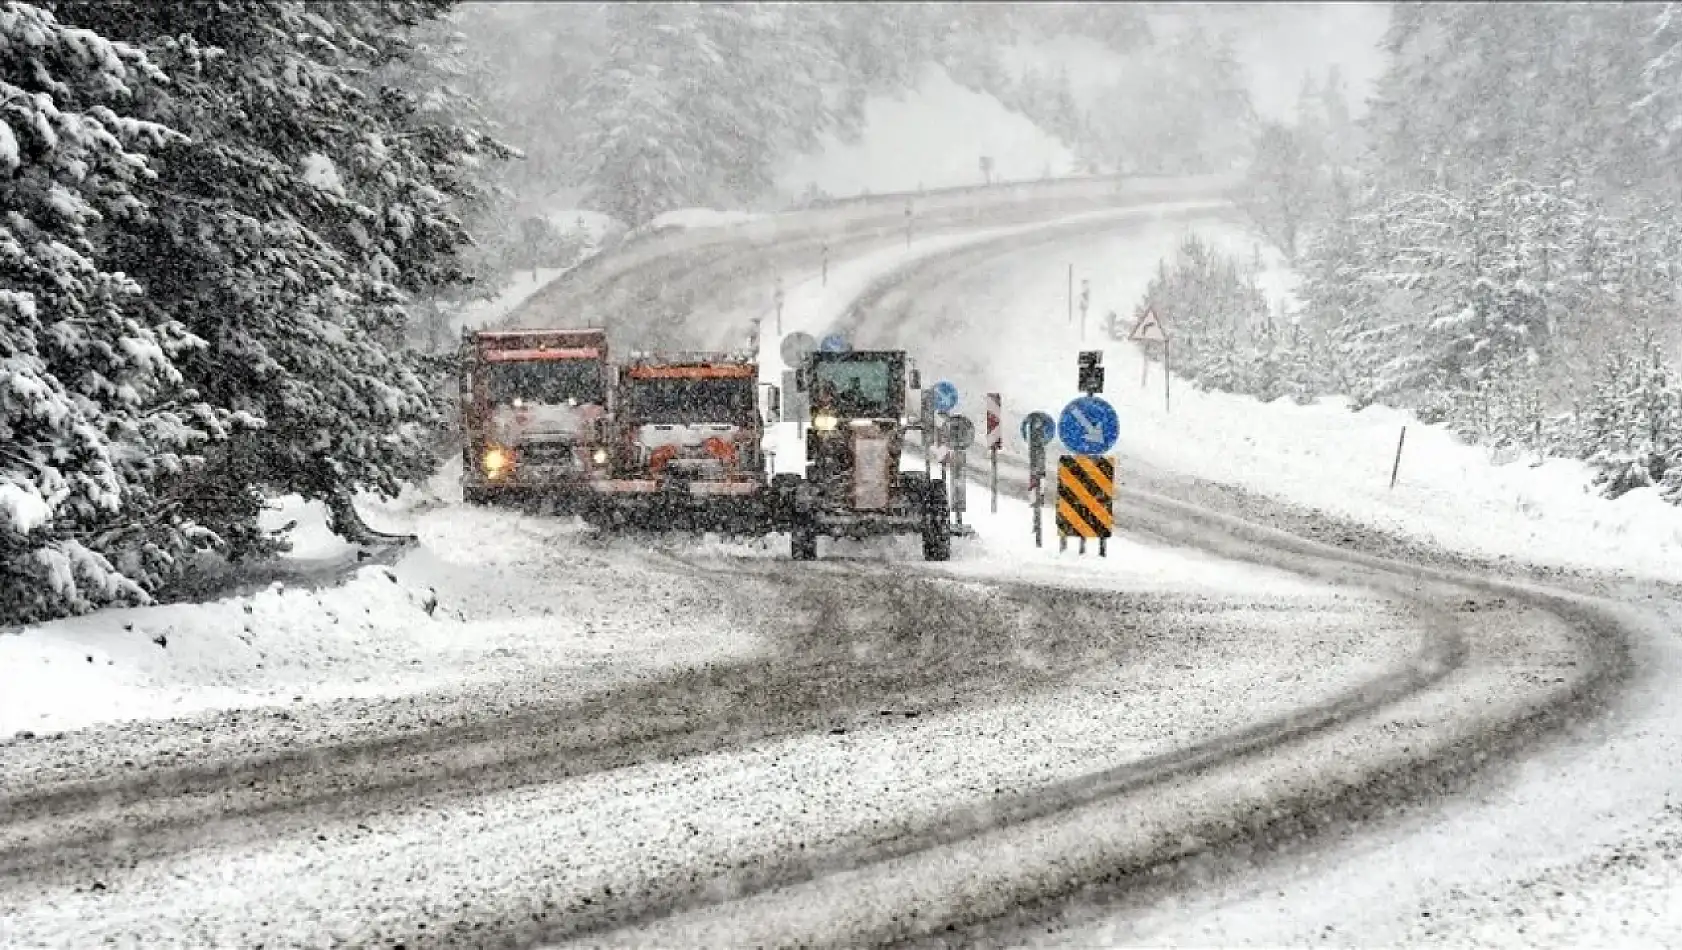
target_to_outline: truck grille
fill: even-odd
[[[527,464],[549,467],[572,467],[575,462],[574,448],[571,443],[555,442],[542,442],[538,443],[528,443],[519,447],[519,459]]]

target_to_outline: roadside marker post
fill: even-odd
[[[938,437],[937,428],[936,393],[931,389],[923,389],[921,393],[920,418],[921,440],[925,462],[925,476],[932,477],[932,470],[936,441]]]
[[[950,441],[950,417],[957,407],[960,400],[960,395],[955,385],[948,381],[942,380],[937,382],[926,391],[930,398],[929,404],[937,418],[936,431],[937,445],[941,447],[942,479],[948,481],[948,493],[950,498],[948,453],[944,449]]]
[[[1042,412],[1034,411],[1024,418],[1022,425],[1022,433],[1029,446],[1029,483],[1033,513],[1033,528],[1036,547],[1043,547],[1042,524],[1042,511],[1044,499],[1044,482],[1046,474],[1046,446],[1056,430],[1056,424],[1052,417]]]
[[[1087,538],[1096,538],[1099,543],[1099,556],[1107,556],[1107,541],[1113,529],[1114,461],[1107,455],[1119,439],[1119,417],[1113,406],[1098,395],[1104,388],[1104,373],[1101,363],[1102,351],[1082,351],[1079,356],[1078,387],[1085,394],[1067,404],[1059,417],[1056,430],[1058,438],[1073,454],[1060,457],[1056,513],[1060,552],[1066,550],[1068,537],[1080,538],[1080,553],[1084,555]]]
[[[1407,428],[1405,424],[1401,429],[1400,437],[1399,438],[1389,486],[1392,491],[1396,485],[1399,472],[1399,465],[1401,460]]]
[[[963,515],[967,509],[965,472],[966,450],[973,444],[974,432],[973,422],[964,415],[953,415],[945,423],[946,439],[951,448],[950,456],[952,461],[951,475],[947,482],[950,494],[951,510],[957,525],[963,525]]]
[[[1088,279],[1083,278],[1081,282],[1081,292],[1079,300],[1079,305],[1081,317],[1080,328],[1080,340],[1086,340],[1087,317],[1090,301],[1090,289]]]
[[[990,457],[991,513],[996,514],[998,510],[998,453],[1002,447],[1003,439],[1001,428],[1002,400],[1000,393],[986,393],[985,398],[985,407],[986,433]]]
[[[1113,534],[1114,460],[1106,456],[1074,455],[1060,457],[1058,489],[1057,524],[1060,551],[1065,550],[1070,536],[1079,538],[1079,553],[1084,554],[1087,538],[1097,539],[1099,557],[1107,557],[1107,539]]]

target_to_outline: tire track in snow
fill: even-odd
[[[921,625],[889,638],[889,657],[906,667],[861,683],[838,676],[853,695],[813,695],[782,709],[792,717],[777,721],[774,706],[718,728],[719,712],[811,688],[808,677],[791,677],[789,666],[736,667],[689,679],[687,689],[671,682],[594,697],[587,713],[541,710],[522,723],[495,719],[461,731],[431,733],[382,748],[350,745],[303,751],[265,771],[263,766],[170,774],[153,783],[68,790],[61,797],[7,801],[8,814],[42,821],[0,857],[0,876],[84,873],[114,860],[105,843],[115,837],[131,846],[123,862],[231,841],[256,840],[321,821],[414,806],[414,802],[480,794],[521,784],[551,782],[589,770],[736,747],[782,728],[811,732],[838,714],[871,714],[872,706],[927,699],[926,709],[938,709],[942,695],[952,702],[985,702],[998,681],[964,676],[949,665],[954,659],[913,648],[944,645],[946,652],[997,663],[1000,657],[976,652],[975,636],[989,631],[986,618],[948,610],[957,619],[927,644]],[[790,868],[766,865],[742,877],[705,883],[737,898],[881,864],[968,841],[990,829],[1031,824],[1091,801],[1126,797],[1142,787],[1211,766],[1205,760],[1158,763],[1154,778],[1143,765],[1130,776],[1096,777],[1004,810],[952,816],[897,843],[835,853],[827,863]],[[885,590],[930,590],[931,577],[901,578],[902,564],[888,569],[844,562],[791,570],[766,569],[779,584],[809,584],[820,616],[827,609],[832,621],[811,626],[824,634],[799,643],[790,655],[853,643],[834,630],[859,591],[837,590],[836,580],[861,583],[879,616]],[[633,920],[652,921],[677,909],[707,907],[721,892],[691,890],[685,900],[681,882],[673,882],[652,901],[605,906],[567,931],[579,934]],[[474,920],[473,942],[520,944],[550,933],[522,916],[516,927],[507,920]],[[1161,601],[1136,595],[1091,608],[1114,634],[1114,616],[1160,619]],[[583,746],[556,747],[552,737],[568,728],[590,734],[589,716],[612,710],[629,711],[619,722],[626,730],[597,729]],[[887,613],[906,622],[942,613],[922,594],[886,599]],[[1022,605],[1036,614],[1035,630],[1093,630],[1099,627],[1046,619],[1046,589],[1030,588]],[[434,923],[430,935],[416,931],[414,943],[451,943],[450,931]],[[646,715],[647,703],[674,700],[657,715]],[[254,794],[236,790],[247,781],[269,786]],[[1222,750],[1207,747],[1202,754],[1218,759]],[[1412,668],[1396,672],[1405,679],[1420,673]],[[1028,682],[1011,684],[1012,689],[1035,688]]]
[[[1390,591],[1442,616],[1453,610],[1472,610],[1467,655],[1476,672],[1529,663],[1536,674],[1533,693],[1443,720],[1433,741],[1399,746],[1382,733],[1368,737],[1367,762],[1337,769],[1325,780],[1277,797],[1258,813],[1222,815],[1148,846],[1114,849],[1066,867],[1053,880],[1030,873],[992,875],[990,893],[954,896],[867,888],[873,868],[863,861],[803,888],[795,881],[736,891],[730,906],[695,915],[690,928],[646,912],[642,939],[712,939],[870,943],[970,943],[1021,940],[1075,899],[1107,903],[1190,885],[1211,863],[1247,861],[1335,828],[1380,819],[1390,807],[1469,787],[1479,776],[1600,711],[1630,674],[1628,632],[1592,601],[1566,592],[1333,547],[1129,486],[1125,477],[1118,479],[1118,522],[1160,540],[1195,546],[1220,555]],[[933,257],[877,283],[848,316],[854,323],[903,328],[915,319],[915,293],[1006,253],[1018,253],[1023,242],[1005,240]],[[1341,724],[1359,736],[1361,721],[1385,710],[1451,676],[1447,670],[1355,708],[1308,729],[1234,751],[1237,758],[1273,751],[1287,758],[1292,746]],[[792,918],[790,910],[823,886],[854,887],[883,904],[849,917],[838,911],[827,932],[817,913]],[[1537,632],[1541,626],[1510,606],[1482,611],[1487,604],[1513,603],[1566,621],[1571,659],[1562,661],[1553,650],[1560,643]],[[1312,519],[1255,498],[1240,513],[1316,534]],[[951,859],[954,844],[984,849],[990,832],[1009,826],[1009,820],[950,835],[932,849]],[[1001,490],[1021,499],[1026,493],[1026,470],[1020,459],[1001,455]],[[1509,616],[1520,641],[1529,633],[1536,643],[1502,646],[1495,616]],[[1196,499],[1206,505],[1232,501],[1232,492],[1204,493]],[[1020,819],[1022,828],[1057,813],[1055,805]],[[902,870],[877,876],[909,886],[914,873]],[[883,301],[903,292],[899,305],[884,313]],[[1202,764],[1211,771],[1224,764],[1218,754]],[[1127,800],[1127,789],[1111,790],[1115,803]],[[927,860],[901,862],[911,868],[927,868]],[[1341,537],[1346,529],[1332,523],[1326,529]],[[1371,543],[1370,533],[1348,538]]]

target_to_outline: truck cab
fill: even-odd
[[[593,483],[602,520],[646,524],[669,523],[722,530],[764,520],[759,509],[767,478],[763,447],[766,419],[760,397],[759,368],[751,357],[720,354],[635,357],[619,369],[612,422],[609,472]]]
[[[605,421],[611,405],[612,376],[605,331],[598,329],[532,329],[464,332],[461,386],[464,456],[463,487],[465,500],[476,502],[508,499],[543,500],[564,511],[575,510],[591,479],[606,470],[609,460]]]

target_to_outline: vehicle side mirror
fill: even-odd
[[[807,370],[804,368],[796,369],[794,378],[797,391],[803,393],[807,392],[809,387],[808,385]]]
[[[922,390],[920,372],[918,369],[912,368],[909,373],[909,388],[913,390]]]

